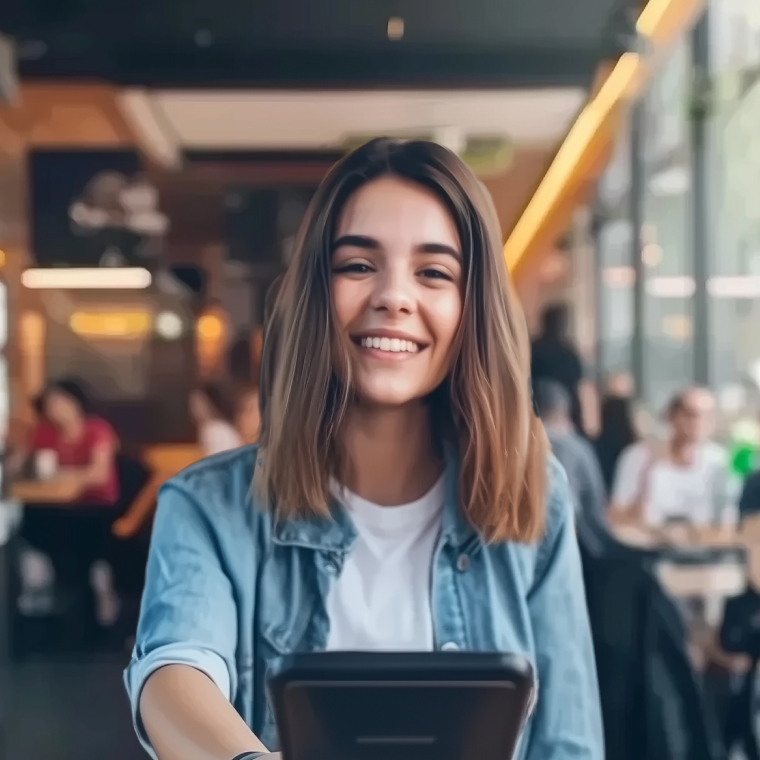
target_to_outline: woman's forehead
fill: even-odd
[[[437,242],[458,245],[458,236],[455,223],[442,201],[430,190],[407,180],[391,177],[384,177],[368,183],[357,190],[347,201],[338,219],[335,232],[336,237],[348,234],[360,234],[381,240],[392,237],[417,238],[419,242]]]

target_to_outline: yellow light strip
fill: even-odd
[[[76,312],[70,316],[69,325],[73,332],[83,337],[100,338],[132,338],[144,336],[152,329],[152,317],[149,312],[141,311],[133,312]]]
[[[646,80],[648,62],[636,53],[625,53],[620,58],[601,87],[582,110],[556,155],[540,184],[504,245],[504,254],[508,268],[513,270],[540,232],[546,220],[559,204],[581,162],[589,153],[597,137],[617,108],[629,102],[639,94]],[[637,32],[655,46],[666,44],[675,32],[692,16],[703,3],[696,0],[649,0],[637,22]]]

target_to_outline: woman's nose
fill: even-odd
[[[371,305],[374,309],[386,311],[392,313],[412,313],[414,306],[414,280],[401,272],[388,271],[377,277]]]

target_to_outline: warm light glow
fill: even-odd
[[[154,324],[154,328],[157,334],[161,337],[168,340],[175,340],[182,335],[183,327],[183,323],[181,317],[174,312],[165,311],[157,315]]]
[[[2,249],[0,249],[0,268],[4,267],[6,262],[6,252]]]
[[[207,377],[212,375],[222,367],[224,360],[228,337],[228,323],[226,315],[222,309],[214,306],[209,308],[205,313],[198,318],[196,325],[196,356],[198,363],[198,369],[201,377]]]
[[[672,7],[677,4],[678,0],[649,0],[643,9],[637,21],[636,27],[639,34],[652,38],[656,37],[659,30],[666,20],[668,15],[672,10]]]
[[[45,381],[44,370],[45,325],[44,317],[39,312],[27,311],[21,314],[19,322],[19,331],[22,374],[25,395],[30,398],[38,394],[42,389]]]
[[[222,338],[224,331],[224,325],[222,319],[218,316],[214,314],[207,314],[200,317],[197,322],[197,330],[199,337],[208,340],[218,340]]]
[[[144,336],[150,331],[152,323],[151,313],[146,312],[77,312],[70,316],[69,324],[72,331],[80,336],[92,338],[135,338]]]
[[[628,103],[639,94],[649,72],[649,62],[636,53],[629,52],[622,55],[599,90],[580,113],[526,209],[515,226],[504,247],[504,254],[508,268],[512,269],[534,242],[549,217],[556,212],[573,177],[577,173],[616,109]],[[660,46],[667,43],[689,18],[693,18],[701,4],[700,0],[649,0],[637,20],[637,32],[652,45]]]
[[[633,96],[641,74],[641,62],[637,53],[624,53],[596,95],[583,109],[571,129],[527,207],[515,226],[504,247],[504,253],[508,268],[512,269],[520,259],[560,196],[603,123],[617,105]]]
[[[46,268],[28,269],[21,274],[21,281],[24,286],[31,289],[144,289],[150,286],[152,280],[150,272],[143,268],[109,268]]]

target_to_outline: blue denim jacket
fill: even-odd
[[[278,745],[273,715],[266,688],[267,675],[287,653],[325,649],[329,623],[324,600],[356,537],[349,515],[336,507],[333,521],[313,519],[274,523],[269,512],[256,507],[251,487],[256,446],[249,446],[200,461],[166,483],[160,491],[136,645],[125,679],[139,736],[150,752],[137,712],[141,689],[150,674],[166,664],[184,663],[210,675],[266,747],[275,750]],[[570,498],[564,470],[551,460],[546,535],[538,545],[486,544],[462,516],[457,501],[457,468],[447,467],[447,498],[431,576],[435,648],[518,652],[528,657],[536,669],[540,687],[537,705],[520,744],[519,760],[604,760],[598,688]]]

